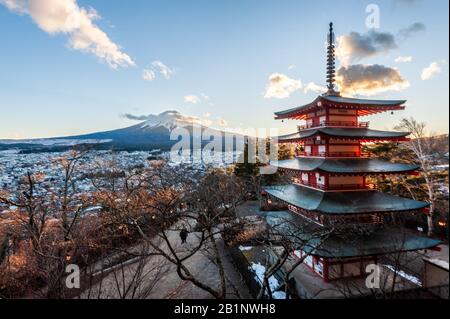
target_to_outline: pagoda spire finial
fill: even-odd
[[[335,36],[333,30],[333,24],[334,23],[330,22],[329,27],[328,41],[327,52],[327,86],[328,90],[326,94],[329,95],[339,95],[339,93],[335,91]]]

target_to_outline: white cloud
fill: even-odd
[[[184,96],[185,103],[186,102],[194,104],[203,103],[207,103],[211,106],[215,104],[211,103],[210,98],[208,95],[204,93],[200,93],[199,95],[193,94],[188,95]]]
[[[311,91],[317,93],[317,94],[321,94],[327,91],[327,88],[319,85],[313,82],[309,82],[304,88],[304,92],[307,93]]]
[[[447,62],[443,61],[439,61],[437,62],[433,62],[427,67],[422,70],[421,79],[424,80],[428,80],[430,79],[435,75],[441,72],[442,68],[442,66]]]
[[[269,76],[269,83],[268,83],[263,97],[267,99],[272,98],[282,99],[287,98],[294,92],[302,88],[302,84],[300,80],[292,79],[285,75],[280,73],[274,73]]]
[[[412,56],[400,56],[395,59],[396,64],[397,63],[405,63],[410,62],[414,59],[413,58]]]
[[[148,69],[144,69],[142,73],[142,76],[144,80],[148,81],[152,81],[156,79],[156,75],[154,71]]]
[[[185,102],[192,103],[192,104],[196,104],[200,102],[200,98],[198,96],[194,95],[188,95],[184,97]]]
[[[156,60],[151,63],[151,66],[147,67],[148,68],[143,69],[143,79],[148,81],[152,81],[156,79],[157,77],[157,73],[161,74],[167,80],[171,78],[174,72],[174,71],[162,62],[158,60]]]
[[[158,70],[160,74],[162,74],[166,79],[170,79],[171,78],[173,74],[173,70],[163,63],[163,62],[157,60],[152,62],[152,66]]]
[[[41,29],[50,34],[65,34],[68,38],[68,46],[72,49],[90,53],[107,63],[111,68],[116,69],[120,67],[134,66],[135,64],[131,57],[122,51],[119,45],[113,42],[104,31],[103,31],[93,22],[101,18],[93,8],[89,8],[79,7],[76,0],[0,0],[0,4],[2,4],[12,11],[21,14],[29,15],[32,19]]]
[[[288,66],[288,70],[292,70],[296,68],[296,65],[293,64]]]
[[[339,86],[342,93],[350,95],[362,95],[369,96],[388,91],[399,91],[408,87],[411,84],[400,74],[399,70],[381,65],[376,64],[370,65],[357,64],[346,67],[341,67],[337,72],[336,81]]]

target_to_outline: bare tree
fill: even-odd
[[[149,246],[152,253],[163,257],[173,265],[180,279],[189,282],[218,299],[226,298],[230,284],[226,272],[220,247],[222,241],[221,237],[229,235],[242,227],[242,222],[236,216],[236,208],[245,198],[246,193],[242,184],[238,178],[220,170],[213,170],[203,174],[191,176],[182,168],[176,170],[161,162],[153,162],[150,166],[138,172],[125,172],[121,182],[109,174],[105,177],[92,179],[97,191],[92,199],[104,207],[111,224],[116,230],[121,224],[131,232],[136,232]],[[202,279],[202,274],[188,266],[189,261],[199,254],[205,254],[217,271],[218,283],[212,283],[208,280]],[[190,239],[186,245],[180,245],[179,233],[185,231]],[[110,170],[114,170],[113,165],[108,165]]]
[[[399,125],[396,126],[396,129],[403,130],[411,133],[411,140],[407,144],[414,154],[418,163],[421,165],[421,174],[425,180],[425,184],[430,205],[429,211],[427,215],[428,235],[431,236],[434,231],[434,223],[433,219],[435,211],[437,198],[436,183],[432,168],[432,155],[433,146],[432,148],[433,138],[426,133],[426,124],[422,122],[417,122],[413,117],[408,119],[402,119]]]
[[[261,288],[258,294],[258,300],[266,297],[273,298],[273,292],[270,286],[269,280],[274,274],[283,269],[283,276],[284,294],[286,299],[290,299],[289,282],[292,274],[311,254],[314,250],[320,249],[323,244],[334,232],[334,228],[324,227],[314,227],[309,221],[299,221],[294,218],[282,218],[275,224],[270,226],[268,230],[266,239],[261,243],[265,250],[269,251],[274,258],[267,259],[264,274],[262,281]],[[303,256],[294,259],[292,256],[295,252],[300,250],[304,252]]]

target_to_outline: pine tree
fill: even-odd
[[[249,151],[249,143],[247,140],[244,147],[244,151],[241,155],[238,162],[235,166],[234,172],[236,176],[243,178],[245,180],[250,180],[259,175],[259,164],[257,160],[256,154],[250,156]]]

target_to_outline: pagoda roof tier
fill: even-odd
[[[376,141],[393,140],[400,141],[407,140],[406,136],[407,136],[411,133],[405,132],[401,132],[383,131],[375,130],[364,128],[347,128],[325,127],[321,127],[304,130],[298,131],[298,132],[278,137],[278,142],[284,143],[289,142],[293,142],[317,136],[325,136],[337,138],[348,139],[356,139],[360,140]]]
[[[311,223],[289,211],[279,211],[277,212],[266,212],[263,216],[269,225],[273,227],[283,227],[283,231],[296,237],[300,237],[309,243],[302,248],[306,253],[323,258],[350,258],[391,254],[397,252],[414,251],[433,248],[441,244],[440,240],[433,239],[426,237],[418,236],[409,232],[389,227],[376,229],[366,234],[362,234],[356,231],[352,233],[351,229],[342,234],[336,233],[323,240],[316,235],[320,230],[315,224]]]
[[[427,202],[422,202],[391,195],[385,193],[372,190],[340,192],[326,192],[299,185],[290,184],[287,185],[267,187],[263,190],[270,195],[286,203],[307,211],[316,212],[326,215],[347,215],[377,213],[402,212],[419,210],[429,206]]]
[[[403,233],[397,229],[386,229],[367,235],[361,235],[345,236],[341,237],[337,236],[333,236],[317,249],[309,248],[313,255],[325,258],[347,258],[367,256],[384,255],[400,252],[423,250],[433,248],[443,243],[439,240],[419,236],[409,233]],[[308,254],[307,249],[305,249]]]
[[[359,99],[343,97],[335,95],[322,95],[318,97],[311,103],[283,111],[277,112],[275,114],[275,119],[286,119],[288,118],[301,120],[305,119],[307,114],[317,109],[321,109],[326,107],[344,109],[357,110],[357,116],[364,116],[387,111],[396,110],[402,110],[406,107],[402,105],[407,101],[405,100],[379,100]]]
[[[320,171],[333,174],[396,174],[414,172],[421,167],[418,165],[414,165],[398,163],[393,163],[376,159],[364,158],[322,158],[300,157],[292,159],[274,162],[271,162],[270,165],[278,168],[284,170],[304,172]]]

